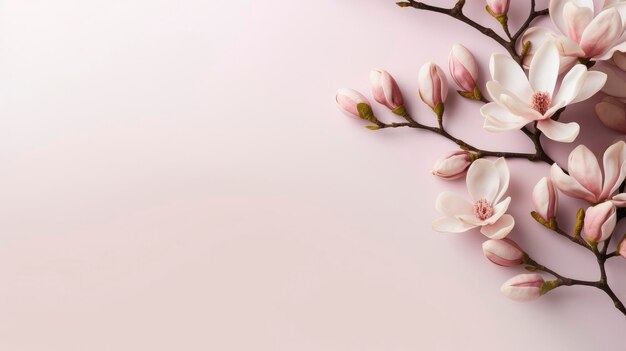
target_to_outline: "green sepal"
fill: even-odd
[[[443,102],[439,102],[433,109],[433,110],[435,113],[436,114],[439,125],[442,125],[444,112],[444,106]]]
[[[576,216],[576,221],[574,229],[574,236],[575,238],[579,238],[581,237],[581,233],[584,225],[585,214],[585,210],[582,208],[580,208],[577,213]]]
[[[540,215],[535,211],[533,211],[530,213],[533,218],[536,221],[540,224],[546,227],[548,227],[549,223]]]
[[[461,96],[468,99],[475,100],[482,100],[482,94],[478,87],[475,87],[473,92],[464,91],[460,90],[457,90],[457,93]]]
[[[392,110],[393,113],[402,117],[407,117],[408,115],[408,113],[404,105],[397,107],[396,109]]]
[[[506,14],[498,14],[494,13],[492,9],[487,5],[486,7],[486,11],[499,22],[500,22],[502,26],[506,26],[508,22],[508,18]]]
[[[523,61],[530,50],[532,46],[532,45],[531,41],[527,41],[526,43],[523,43],[522,48],[520,55],[522,61]]]
[[[477,87],[475,87],[474,90],[474,99],[477,100],[482,100],[483,96],[479,88]]]
[[[409,7],[412,5],[408,2],[397,2],[396,5],[398,5],[400,7]]]
[[[472,152],[470,152],[468,156],[469,156],[471,162],[473,162],[478,159],[480,158],[479,154]],[[462,149],[464,148],[462,147],[461,147]],[[467,151],[469,150],[464,150]]]
[[[530,272],[534,272],[537,271],[537,267],[533,266],[526,266],[525,269]]]
[[[364,127],[370,130],[377,130],[381,129],[381,127],[374,125],[369,125]]]
[[[379,124],[380,123],[376,118],[374,115],[370,105],[365,103],[360,103],[358,104],[357,105],[357,110],[359,114],[360,118],[366,120],[375,124]]]
[[[558,280],[555,280],[545,281],[541,288],[540,294],[543,295],[547,293],[555,288],[557,288],[559,285],[557,281]]]

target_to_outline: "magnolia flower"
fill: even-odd
[[[509,6],[509,0],[486,0],[488,8],[493,15],[498,16],[504,15],[508,12]]]
[[[545,281],[541,275],[536,273],[532,273],[528,274],[521,274],[512,278],[503,284],[500,291],[506,296],[517,301],[527,302],[538,298],[542,295],[542,291]]]
[[[366,97],[357,91],[347,88],[343,88],[338,90],[336,96],[336,100],[337,104],[341,111],[345,114],[350,117],[358,118],[362,118],[361,113],[358,108],[359,105],[367,105],[371,109],[370,104]]]
[[[585,238],[590,242],[593,243],[601,242],[609,238],[612,234],[616,225],[616,208],[612,203],[607,201],[588,208],[585,214],[584,227]]]
[[[615,206],[626,207],[626,193],[614,195],[626,176],[626,143],[619,141],[606,149],[603,157],[604,173],[604,181],[598,161],[593,153],[582,144],[577,147],[569,154],[568,165],[569,175],[565,174],[558,165],[553,164],[551,168],[551,176],[556,187],[566,195],[584,200],[592,204],[597,204],[606,201],[611,201]]]
[[[384,105],[388,108],[393,111],[403,106],[404,103],[402,94],[398,85],[392,76],[386,71],[379,69],[373,69],[370,74],[370,81],[372,90],[372,94],[377,102]]]
[[[590,97],[600,90],[606,81],[606,74],[594,71],[589,72],[585,66],[581,64],[574,66],[564,78],[556,94],[554,90],[558,75],[559,55],[557,48],[551,43],[546,42],[537,52],[531,63],[528,79],[521,67],[508,55],[500,54],[492,55],[490,65],[492,80],[487,83],[487,89],[494,101],[485,105],[481,109],[481,114],[485,117],[484,128],[489,131],[498,132],[519,129],[529,123],[537,121],[537,128],[552,140],[563,142],[572,142],[577,136],[579,132],[579,125],[573,122],[567,123],[558,122],[551,119],[557,111],[568,105],[582,101]]]
[[[506,238],[498,240],[493,240],[493,239],[485,241],[482,245],[483,252],[486,258],[496,265],[511,267],[523,264],[524,263],[526,255],[522,249],[512,240]]]
[[[446,76],[442,69],[437,65],[433,63],[426,63],[421,68],[418,75],[419,87],[419,94],[421,99],[432,109],[436,109],[439,104],[443,104],[446,99],[448,91],[448,85]]]
[[[558,195],[555,187],[551,179],[547,177],[544,177],[538,182],[533,190],[532,196],[536,212],[545,220],[548,221],[556,217],[558,205]]]
[[[610,59],[616,51],[626,51],[626,36],[624,32],[626,28],[626,2],[616,1],[607,1],[602,9],[594,14],[594,4],[592,0],[551,0],[549,6],[550,18],[561,34],[554,33],[543,27],[534,27],[527,30],[522,38],[522,43],[531,42],[530,57],[534,54],[533,48],[539,48],[544,42],[549,41],[556,43],[562,56],[566,58],[562,61],[564,67],[575,62],[578,58],[601,61]]]
[[[480,227],[481,233],[492,239],[500,239],[509,234],[514,225],[514,219],[511,215],[506,214],[511,198],[501,199],[508,188],[509,180],[509,170],[504,158],[500,158],[493,162],[483,159],[479,159],[473,162],[468,171],[466,181],[468,190],[473,200],[471,202],[453,192],[444,192],[439,195],[436,201],[436,209],[445,216],[436,220],[432,224],[433,229],[437,231],[454,233],[463,232],[473,228]]]
[[[480,99],[480,95],[475,97],[476,93],[478,74],[478,66],[474,57],[469,50],[460,44],[454,44],[449,56],[449,71],[455,83],[460,87],[462,92],[471,93],[475,98]]]
[[[476,157],[473,153],[463,150],[458,150],[452,152],[443,158],[436,161],[432,171],[432,174],[446,180],[453,180],[462,177],[469,166]]]
[[[603,124],[609,128],[626,134],[626,108],[625,101],[612,97],[606,97],[601,102],[596,105],[595,109],[596,113]]]

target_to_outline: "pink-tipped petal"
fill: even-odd
[[[563,13],[566,26],[568,27],[568,31],[566,33],[573,41],[580,42],[584,30],[589,24],[593,18],[593,12],[589,7],[578,6],[574,1],[570,1],[565,4],[563,9]]]
[[[523,250],[513,241],[505,238],[506,239],[496,240],[492,239],[485,241],[482,245],[483,252],[486,258],[495,264],[507,267],[511,267],[519,265],[523,263],[525,254]]]
[[[595,206],[589,207],[586,211],[584,225],[584,233],[587,240],[593,242],[601,242],[609,238],[612,234],[616,225],[616,208],[612,202],[606,201]]]
[[[551,177],[553,181],[555,186],[562,192],[571,197],[581,199],[586,201],[592,203],[596,201],[595,195],[578,183],[577,180],[570,176],[565,174],[561,168],[557,165],[553,164],[551,168]]]
[[[530,65],[529,74],[529,83],[535,92],[546,92],[551,96],[552,96],[558,75],[560,64],[559,53],[556,46],[552,42],[548,41],[541,46],[534,56]]]
[[[528,274],[520,274],[510,279],[503,284],[501,288],[502,293],[509,298],[518,301],[525,302],[537,299],[541,296],[541,290],[545,281],[541,275],[534,273]]]
[[[602,173],[596,157],[585,145],[579,145],[570,153],[568,161],[568,170],[571,176],[575,178],[578,182],[598,199],[602,192]]]
[[[533,190],[533,199],[535,211],[544,219],[547,221],[556,217],[558,206],[558,194],[554,185],[551,179],[547,177],[543,177],[536,185]]]
[[[580,40],[580,45],[586,56],[590,58],[602,55],[614,46],[617,41],[623,33],[622,19],[618,11],[614,9],[607,9],[598,14],[585,29]]]
[[[493,80],[498,82],[506,89],[512,92],[516,96],[525,101],[530,101],[533,93],[533,91],[523,70],[509,55],[501,54],[493,54],[490,61],[490,71]]]
[[[490,161],[483,159],[478,159],[472,163],[468,171],[466,179],[468,190],[474,201],[485,199],[488,203],[492,203],[496,196],[499,188],[499,177],[498,172],[494,164]]]
[[[611,200],[614,206],[622,208],[622,207],[626,207],[626,193],[620,193],[622,194],[615,195]]]
[[[508,214],[504,214],[499,220],[492,224],[485,225],[481,227],[481,233],[487,237],[491,239],[501,239],[506,237],[512,230],[514,226],[515,222],[514,217]]]
[[[596,71],[591,71],[586,73],[585,77],[584,82],[579,92],[576,96],[570,103],[571,104],[586,100],[593,96],[602,89],[605,84],[607,80],[607,75],[604,73]]]
[[[510,178],[510,172],[507,163],[506,158],[500,157],[493,162],[498,172],[499,178],[499,187],[498,192],[494,201],[496,203],[500,201],[500,200],[508,189]]]
[[[623,168],[626,166],[626,143],[623,141],[619,141],[608,147],[603,156],[603,164],[605,173],[601,196],[598,200],[603,200],[609,198],[612,194],[616,192],[626,176],[626,169]]]

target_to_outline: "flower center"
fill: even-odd
[[[532,108],[542,114],[542,115],[546,113],[546,112],[550,107],[552,100],[551,102],[551,97],[549,93],[540,91],[539,92],[535,92],[532,97]]]
[[[475,202],[473,206],[473,208],[475,216],[481,220],[485,220],[493,216],[494,212],[493,208],[486,199],[482,198],[481,199]]]

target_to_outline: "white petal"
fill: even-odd
[[[626,207],[626,193],[620,193],[622,194],[615,195],[611,200],[613,204],[617,207]]]
[[[564,34],[568,34],[568,26],[565,19],[564,12],[564,8],[567,3],[572,0],[551,0],[549,4],[549,9],[550,17],[558,29]],[[590,8],[593,14],[594,8],[593,0],[577,0],[577,5],[585,7]]]
[[[432,222],[432,229],[438,232],[457,233],[464,232],[471,229],[476,227],[476,226],[465,223],[455,218],[451,217],[443,217],[436,220]]]
[[[553,181],[555,186],[562,192],[571,197],[582,199],[589,202],[596,202],[595,195],[578,183],[577,180],[570,176],[566,175],[558,165],[553,164],[551,168],[551,177]]]
[[[527,78],[523,70],[509,55],[501,54],[493,54],[490,61],[490,70],[492,77],[492,79],[498,82],[505,88],[524,101],[530,101],[533,93]]]
[[[623,141],[619,141],[608,147],[603,156],[603,163],[605,175],[601,197],[601,199],[605,199],[617,191],[626,176],[626,169],[623,168],[626,166],[626,145]]]
[[[602,191],[602,174],[596,157],[588,148],[583,145],[578,145],[570,154],[568,160],[568,170],[571,176],[575,178],[579,184],[580,184],[588,190],[598,198]]]
[[[499,187],[498,192],[494,201],[494,202],[498,203],[508,189],[510,177],[510,172],[507,164],[506,159],[501,157],[497,159],[494,163],[498,172],[499,178]]]
[[[585,78],[584,83],[578,94],[570,103],[571,104],[579,102],[588,99],[600,91],[605,84],[607,80],[607,75],[601,72],[591,71],[586,74]]]
[[[484,129],[491,132],[501,132],[505,131],[518,130],[525,125],[529,123],[529,121],[521,117],[514,115],[510,112],[496,103],[488,103],[481,108],[481,113],[485,118]]]
[[[537,127],[540,130],[550,139],[556,141],[569,143],[575,140],[579,133],[580,128],[578,124],[574,122],[568,123],[564,123],[558,122],[550,119],[546,119],[538,122]]]
[[[499,99],[502,105],[513,114],[521,117],[529,121],[539,120],[543,118],[543,115],[529,106],[529,105],[510,95],[502,94]]]
[[[496,222],[492,224],[483,226],[481,228],[481,233],[491,239],[501,239],[507,236],[512,230],[514,226],[515,222],[513,217],[509,214],[505,214]]]
[[[492,204],[499,188],[499,177],[498,172],[494,164],[490,161],[483,159],[475,160],[470,167],[467,174],[466,179],[468,190],[474,200],[484,199],[488,202]]]
[[[565,75],[561,83],[559,90],[553,100],[553,101],[565,103],[565,105],[569,104],[579,93],[584,83],[587,72],[587,68],[581,64],[577,64]]]
[[[446,216],[454,216],[464,214],[473,214],[473,205],[464,198],[453,192],[446,191],[439,194],[436,200],[436,209],[442,214]]]
[[[548,41],[541,46],[534,56],[530,65],[529,74],[529,81],[531,86],[535,92],[546,92],[552,96],[558,75],[560,64],[560,60],[559,53],[556,46],[551,42]]]
[[[584,31],[580,43],[581,48],[585,51],[585,57],[597,57],[605,53],[617,44],[619,39],[623,33],[622,19],[618,11],[614,9],[608,9],[603,11],[594,18]]]
[[[488,224],[492,224],[499,220],[506,212],[507,211],[511,201],[511,197],[508,197],[499,203],[494,206],[493,205],[494,213],[491,217],[486,219],[485,222]]]

